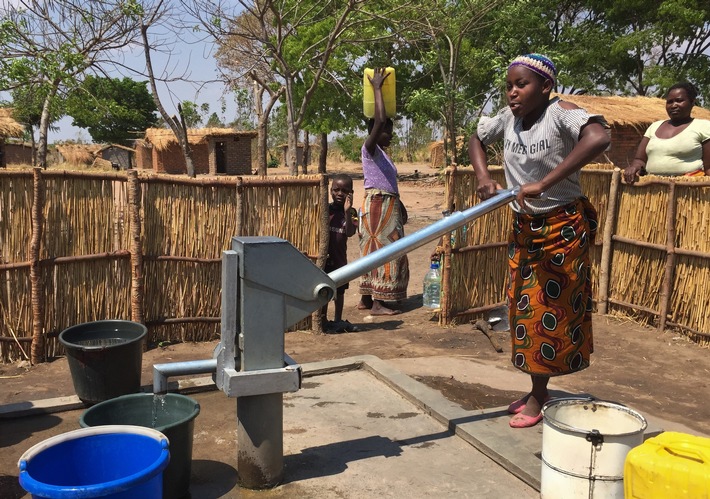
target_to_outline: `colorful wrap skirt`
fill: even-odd
[[[515,367],[532,375],[553,376],[571,373],[588,367],[593,350],[591,276],[589,249],[594,240],[597,227],[597,212],[585,197],[574,202],[542,215],[515,214],[508,247],[509,265],[509,286],[508,290],[509,318],[512,341],[512,361]]]
[[[360,213],[361,219],[359,223],[360,251],[362,256],[365,256],[405,236],[399,200],[398,196],[376,189],[366,189]],[[385,301],[394,301],[406,298],[409,277],[408,258],[404,255],[363,275],[361,279],[359,292],[363,295],[371,295],[373,299]]]

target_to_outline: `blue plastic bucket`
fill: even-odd
[[[78,429],[52,437],[33,446],[22,455],[18,463],[20,471],[19,478],[20,485],[35,498],[70,499],[103,497],[117,499],[161,499],[163,471],[169,463],[168,439],[157,430],[138,426],[122,425],[113,425]]]

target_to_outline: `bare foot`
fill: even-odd
[[[401,310],[391,309],[385,306],[383,302],[379,300],[374,300],[371,309],[370,315],[377,316],[389,316],[401,314]]]
[[[373,305],[373,301],[371,296],[369,295],[362,295],[361,299],[357,306],[357,309],[362,310],[368,310],[372,309]]]
[[[518,413],[527,416],[537,416],[541,411],[542,406],[545,400],[549,398],[549,396],[542,397],[542,400],[538,400],[534,395],[530,394],[527,399],[526,403],[522,410]]]

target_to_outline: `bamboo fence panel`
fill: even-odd
[[[0,339],[0,362],[9,362],[29,358],[32,332],[31,295],[31,286],[29,265],[22,265],[29,261],[29,251],[32,232],[31,213],[33,190],[33,177],[31,171],[20,175],[15,172],[0,172],[0,264],[7,266],[0,273]],[[20,264],[14,268],[9,264]]]
[[[31,172],[24,175],[9,175],[5,172],[0,172],[0,253],[1,263],[25,262],[29,260],[29,250],[31,235],[31,210],[33,191],[33,178]]]
[[[617,308],[636,310],[646,320],[655,320],[659,330],[663,330],[668,326],[677,327],[695,341],[706,345],[710,339],[710,325],[707,318],[696,311],[705,309],[708,295],[707,275],[710,257],[710,245],[707,226],[710,182],[707,178],[679,177],[666,178],[649,175],[633,186],[623,186],[620,203],[625,202],[617,218],[620,234],[613,236],[612,287],[608,301]],[[633,269],[644,275],[643,279],[623,280],[618,277],[625,269]]]
[[[45,294],[45,322],[47,326],[48,338],[46,345],[46,354],[51,357],[62,353],[61,347],[58,343],[57,336],[62,330],[71,325],[100,320],[113,319],[130,319],[130,299],[131,281],[130,258],[106,259],[73,262],[45,267],[42,275]]]
[[[29,266],[22,268],[18,268],[0,272],[0,335],[3,339],[0,343],[0,362],[5,363],[20,360],[28,360],[30,356],[30,349],[32,338],[32,326],[31,287]]]
[[[631,239],[665,246],[666,242],[667,194],[668,186],[661,184],[645,183],[643,177],[638,185],[630,186],[623,184],[620,189],[620,196],[616,221],[616,228],[615,235]]]
[[[117,181],[102,178],[57,176],[43,173],[46,186],[46,200],[44,208],[44,216],[46,228],[43,235],[41,258],[54,258],[60,256],[100,254],[127,248],[128,220],[117,215],[124,212],[127,196],[125,176],[123,180]]]
[[[228,247],[232,236],[236,235],[236,207],[237,201],[236,184],[215,186],[207,186],[171,183],[169,178],[159,182],[143,183],[142,207],[143,213],[143,230],[142,241],[145,258],[161,255],[167,255],[191,258],[220,259],[222,251]]]
[[[482,216],[451,233],[451,239],[443,242],[444,260],[442,310],[439,317],[439,323],[462,322],[477,314],[496,307],[505,299],[505,290],[507,283],[507,236],[513,218],[510,208],[501,208]],[[446,190],[447,209],[461,211],[473,206],[479,202],[476,192],[477,184],[475,174],[471,169],[459,170],[453,168],[448,170]],[[503,169],[499,167],[490,168],[492,178],[505,186]]]
[[[670,312],[671,320],[674,325],[684,325],[688,336],[694,341],[704,346],[710,345],[710,336],[706,333],[710,331],[710,314],[706,311],[710,300],[710,266],[707,258],[696,257],[683,255],[677,255],[676,260],[675,274],[673,284],[673,291],[670,302]]]
[[[582,191],[597,211],[597,219],[598,223],[596,235],[594,243],[590,248],[590,253],[592,289],[592,295],[596,308],[598,303],[602,253],[603,243],[603,238],[609,206],[609,199],[610,185],[613,172],[611,169],[597,169],[596,166],[605,166],[597,164],[583,168],[580,178],[580,183]]]
[[[125,175],[115,176],[54,172],[42,172],[45,184],[44,225],[40,256],[43,261],[41,275],[44,307],[43,321],[46,338],[45,355],[55,355],[61,352],[56,336],[64,329],[74,324],[105,319],[131,319],[130,294],[131,272],[127,243],[129,238],[130,220],[127,214],[127,185]]]
[[[137,320],[148,324],[150,341],[198,341],[214,338],[220,330],[221,254],[243,227],[253,233],[247,235],[276,235],[288,240],[315,260],[324,260],[327,247],[321,237],[327,224],[327,179],[323,176],[258,179],[235,177],[192,179],[158,175],[140,176],[134,171],[123,173],[47,172],[37,168],[30,172],[0,172],[0,320],[0,358],[3,362],[32,357],[33,363],[60,352],[56,336],[65,328],[76,323],[113,318]],[[310,317],[297,326],[311,327]],[[250,218],[246,222],[238,218],[247,212]],[[263,212],[267,222],[258,219]]]
[[[255,183],[253,188],[244,188],[242,201],[244,208],[242,235],[259,235],[280,237],[287,240],[297,248],[312,258],[318,256],[321,219],[320,192],[320,175],[300,176],[303,182],[293,185],[284,184],[284,179],[276,177],[259,185]]]
[[[615,242],[614,244],[610,282],[609,298],[612,303],[617,303],[633,304],[637,310],[646,313],[659,310],[659,295],[664,276],[665,256],[663,251],[650,248],[645,248],[622,242]]]
[[[710,211],[707,205],[710,198],[710,186],[700,186],[690,182],[676,183],[677,198],[676,219],[676,233],[675,246],[683,249],[702,252],[710,254]]]

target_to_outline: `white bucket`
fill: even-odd
[[[586,398],[563,398],[550,401],[543,406],[541,498],[546,499],[562,498],[566,499],[583,498],[611,499],[624,497],[623,476],[625,458],[629,451],[643,442],[643,433],[647,426],[645,418],[638,413],[620,404]]]

